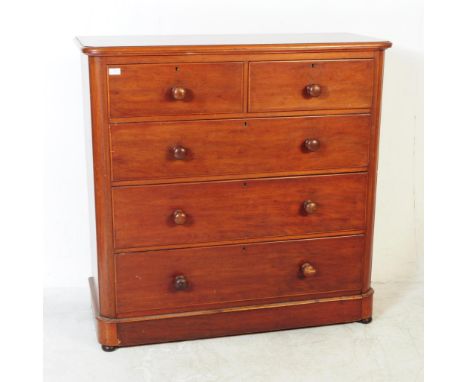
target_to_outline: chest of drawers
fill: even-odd
[[[384,50],[392,45],[388,42],[344,34],[340,35],[180,36],[119,38],[77,38],[82,50],[89,109],[88,117],[92,220],[94,274],[90,281],[99,341],[105,351],[124,346],[360,321],[370,322],[372,314],[371,261],[379,126]]]

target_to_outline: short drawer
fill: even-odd
[[[296,111],[346,109],[371,108],[373,94],[374,60],[369,59],[365,60],[294,61],[256,62],[250,64],[249,111],[254,112],[283,111]]]
[[[366,115],[353,116],[274,118],[243,120],[224,120],[185,122],[116,124],[111,127],[112,176],[114,181],[155,179],[168,179],[231,175],[277,174],[295,172],[302,172],[367,166],[368,162],[371,118]]]
[[[113,189],[114,221],[114,244],[117,249],[216,242],[224,241],[311,234],[321,232],[360,229],[365,228],[365,213],[367,181],[367,173],[255,180],[173,184],[148,186],[118,187]]]
[[[234,302],[274,298],[280,299],[292,296],[327,293],[340,295],[344,291],[360,291],[361,284],[362,259],[365,241],[362,236],[292,241],[285,242],[188,249],[152,252],[121,254],[116,256],[116,300],[118,313],[146,311],[157,309],[177,309],[192,310],[197,306],[206,306],[212,304],[228,304]]]
[[[115,66],[109,66],[108,86],[109,90],[109,109],[111,118],[142,117],[165,115],[205,114],[214,113],[235,113],[242,112],[243,63],[233,62],[227,63],[192,63],[170,64],[135,64]]]

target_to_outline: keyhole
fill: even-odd
[[[177,65],[175,68],[176,71],[179,71],[179,67]]]

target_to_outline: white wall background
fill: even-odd
[[[80,60],[80,53],[73,41],[74,35],[175,34],[350,32],[378,37],[393,41],[394,47],[387,51],[383,101],[376,227],[375,231],[373,280],[422,280],[422,196],[423,81],[422,0],[360,0],[254,1],[250,0],[222,1],[101,0],[81,0],[76,2],[52,1],[46,3],[48,17],[40,20],[44,28],[37,31],[46,35],[32,36],[29,43],[40,45],[46,52],[41,59],[46,68],[46,83],[42,95],[46,104],[47,132],[45,157],[46,163],[46,266],[44,282],[46,287],[61,286],[84,286],[91,271],[90,259],[83,118],[83,105]]]

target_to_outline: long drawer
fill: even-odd
[[[365,209],[368,178],[367,173],[281,178],[255,180],[173,184],[146,186],[118,187],[113,189],[114,247],[118,249],[172,245],[181,245],[258,238],[265,238],[308,234],[365,228]]]
[[[211,121],[117,124],[111,126],[112,177],[114,181],[157,179],[194,178],[205,176],[215,176],[302,172],[367,166],[368,162],[370,127],[371,121],[368,115],[352,116],[277,118],[237,120],[219,120]]]
[[[223,303],[225,308],[231,302],[273,298],[280,299],[293,296],[326,293],[339,295],[346,291],[359,291],[361,287],[362,258],[365,242],[362,236],[306,240],[270,243],[162,251],[121,254],[116,257],[116,303],[118,313],[145,311],[156,309],[171,309],[182,308],[190,310],[197,306]]]

